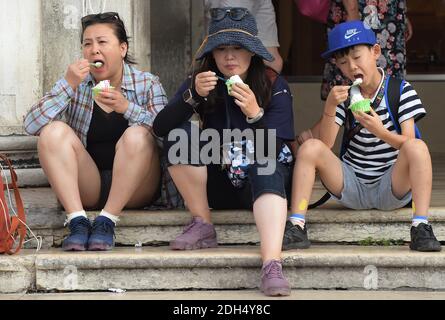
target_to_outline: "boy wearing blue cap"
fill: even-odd
[[[441,246],[428,222],[428,212],[432,187],[432,165],[428,148],[422,140],[416,139],[416,131],[415,122],[422,118],[426,112],[416,92],[408,82],[401,82],[396,119],[391,112],[388,96],[388,89],[394,81],[388,77],[382,69],[377,67],[377,61],[381,53],[381,49],[372,30],[361,21],[351,21],[337,25],[328,36],[329,50],[321,56],[326,59],[332,56],[336,57],[336,64],[345,76],[354,82],[353,89],[358,89],[364,99],[370,99],[372,107],[369,114],[359,111],[352,113],[349,109],[349,92],[352,86],[337,86],[332,89],[327,99],[321,123],[320,140],[312,139],[308,140],[300,147],[294,171],[292,198],[292,216],[287,222],[282,249],[308,248],[310,244],[305,223],[305,217],[315,178],[316,171],[318,171],[322,182],[333,198],[346,207],[359,210],[369,209],[392,210],[404,207],[413,199],[413,217],[411,231],[411,250],[422,251],[441,251]],[[340,128],[343,124],[346,130],[341,160],[331,151]]]

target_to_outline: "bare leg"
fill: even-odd
[[[146,127],[136,126],[127,129],[119,141],[116,146],[116,153],[113,166],[113,180],[108,200],[105,206],[104,210],[115,215],[120,215],[124,207],[135,208],[139,208],[150,203],[159,187],[160,175],[160,166],[157,148],[155,140]]]
[[[170,174],[175,184],[182,196],[188,208],[193,216],[200,217],[207,223],[211,223],[211,218],[207,195],[207,169],[205,166],[201,167],[196,167],[188,165],[176,165],[169,168]]]
[[[298,153],[293,178],[292,203],[292,213],[307,214],[307,205],[311,197],[313,187],[315,180],[316,171],[319,171],[320,177],[326,187],[335,195],[340,196],[343,189],[343,174],[341,161],[337,157],[324,143],[316,139],[310,139],[301,146]]]
[[[40,163],[56,195],[66,211],[69,213],[82,211],[84,207],[91,207],[97,204],[100,194],[100,177],[99,172],[94,162],[77,136],[70,126],[60,121],[55,121],[45,127],[41,133],[38,142],[38,150]]]
[[[253,208],[256,224],[260,235],[261,245],[261,253],[263,261],[264,262],[271,260],[281,260],[281,252],[283,237],[287,214],[287,200],[275,194],[265,194],[255,201]]]
[[[427,146],[423,141],[416,139],[411,139],[403,144],[393,170],[392,177],[392,187],[394,195],[398,198],[403,198],[412,189],[413,199],[416,209],[416,215],[424,216],[428,216],[428,211],[431,199],[432,181],[432,169],[431,158]]]

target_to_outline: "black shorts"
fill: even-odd
[[[282,164],[277,161],[275,171],[269,175],[259,175],[258,170],[261,166],[257,164],[252,165],[248,170],[248,174],[247,181],[242,188],[237,188],[231,183],[226,170],[222,170],[220,165],[216,164],[207,165],[207,195],[210,208],[220,210],[243,209],[252,209],[254,203],[261,195],[269,193],[276,194],[285,199],[290,199],[290,195],[293,169],[293,165],[286,165]],[[185,122],[179,128],[183,129],[187,132],[189,139],[188,155],[183,155],[187,159],[185,163],[191,163],[191,155],[194,151],[198,156],[203,145],[193,149],[190,141],[191,133],[191,122]],[[168,160],[169,149],[177,143],[174,141],[168,141],[165,137],[164,142],[163,154],[167,160],[168,166],[173,166]],[[197,167],[205,166],[203,164],[190,164]]]

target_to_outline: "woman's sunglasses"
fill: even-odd
[[[94,14],[88,15],[86,16],[81,19],[82,26],[88,25],[89,24],[93,22],[101,22],[112,21],[116,20],[119,21],[120,19],[119,14],[116,12],[108,12],[104,13]]]
[[[219,21],[223,20],[226,16],[229,16],[232,20],[239,21],[243,19],[249,12],[247,9],[243,8],[232,8],[228,9],[218,8],[214,8],[210,10],[210,15],[213,21]]]

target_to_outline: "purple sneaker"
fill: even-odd
[[[217,247],[217,238],[215,229],[213,224],[206,223],[202,218],[198,217],[194,217],[189,225],[185,226],[183,233],[176,238],[175,240],[171,241],[170,246],[172,250],[192,250],[208,248],[213,248]]]
[[[270,260],[267,264],[263,265],[262,272],[261,287],[261,291],[267,296],[289,296],[291,291],[288,281],[284,277],[282,270],[282,265],[280,261],[276,260]]]

